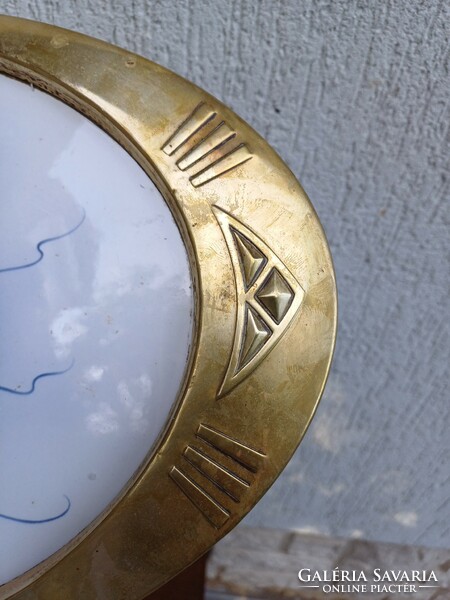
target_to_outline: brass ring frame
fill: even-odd
[[[137,55],[83,35],[51,26],[10,17],[0,17],[0,72],[35,85],[77,109],[103,128],[135,158],[159,188],[175,217],[189,253],[196,302],[195,337],[183,390],[168,427],[134,478],[113,505],[73,541],[34,569],[0,588],[0,599],[121,598],[140,599],[199,557],[250,510],[279,475],[302,438],[318,404],[329,371],[336,334],[337,306],[333,267],[325,236],[312,206],[293,174],[262,138],[223,104],[183,78]]]

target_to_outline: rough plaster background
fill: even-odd
[[[251,524],[306,529],[326,534],[362,536],[379,540],[450,547],[450,482],[449,335],[448,205],[449,51],[449,4],[439,0],[362,1],[348,0],[192,0],[147,1],[143,0],[1,0],[1,12],[41,20],[76,29],[134,50],[189,78],[235,109],[277,149],[303,184],[314,203],[328,235],[335,261],[340,295],[340,329],[334,365],[323,401],[307,436],[286,471],[246,521]]]

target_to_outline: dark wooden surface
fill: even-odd
[[[177,576],[168,583],[152,594],[148,596],[145,600],[204,600],[205,575],[207,554],[200,559]]]

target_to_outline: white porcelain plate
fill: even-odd
[[[175,222],[160,193],[139,166],[115,141],[79,113],[56,99],[21,82],[0,75],[0,584],[5,583],[42,561],[74,537],[112,502],[149,452],[164,427],[179,392],[187,362],[192,326],[193,297],[187,254]]]

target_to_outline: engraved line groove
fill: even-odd
[[[201,475],[214,485],[219,491],[225,494],[231,498],[234,502],[239,503],[240,501],[236,494],[235,494],[221,485],[220,483],[213,479],[213,476],[203,471],[199,465],[192,462],[189,458],[185,456],[186,461]]]
[[[215,459],[211,457],[205,452],[199,448],[191,446],[187,446],[184,452],[185,454],[187,450],[192,450],[206,459],[210,462],[215,466],[226,472],[226,474],[233,478],[237,480],[244,485],[248,487],[250,486],[250,482],[244,479],[240,476],[219,462]],[[213,445],[208,444],[212,449]]]
[[[169,474],[172,479],[189,499],[211,524],[211,525],[217,529],[224,525],[231,515],[223,506],[209,495],[205,490],[182,471],[176,467],[173,466]]]
[[[170,157],[186,144],[187,148],[175,164],[182,171],[190,169],[199,163],[200,170],[189,177],[190,183],[195,187],[200,187],[250,160],[252,156],[245,143],[239,144],[229,151],[226,151],[229,143],[237,137],[237,132],[232,129],[222,120],[217,124],[215,120],[218,115],[208,104],[201,102],[194,110],[181,124],[169,138],[163,146],[162,151]],[[200,131],[214,121],[213,127]],[[202,162],[208,164],[201,168]],[[201,136],[195,137],[200,132]]]
[[[224,146],[230,141],[236,137],[236,132],[234,132],[222,121],[216,128],[192,148],[185,153],[177,162],[177,166],[183,171],[194,166],[202,160],[206,158],[213,152],[218,150]],[[217,135],[221,133],[221,128],[228,132],[223,136]]]
[[[189,141],[193,136],[210,122],[215,119],[217,113],[211,109],[206,103],[200,103],[181,125],[177,129],[164,145],[162,149],[166,154],[170,156],[176,152],[179,148]]]
[[[189,178],[190,181],[194,187],[200,187],[205,184],[230,171],[252,159],[252,156],[245,144],[241,143],[230,151],[194,175]]]
[[[231,458],[248,470],[255,473],[259,470],[262,462],[265,458],[265,455],[220,432],[202,424],[199,427],[196,435],[201,439],[227,456]]]
[[[191,447],[187,447],[184,454],[185,460],[202,475],[221,491],[231,498],[234,502],[239,503],[241,495],[249,485],[245,483],[239,478],[230,474],[220,465],[199,452],[195,449]],[[215,473],[208,470],[208,467],[218,470]],[[207,464],[202,464],[204,462]]]

